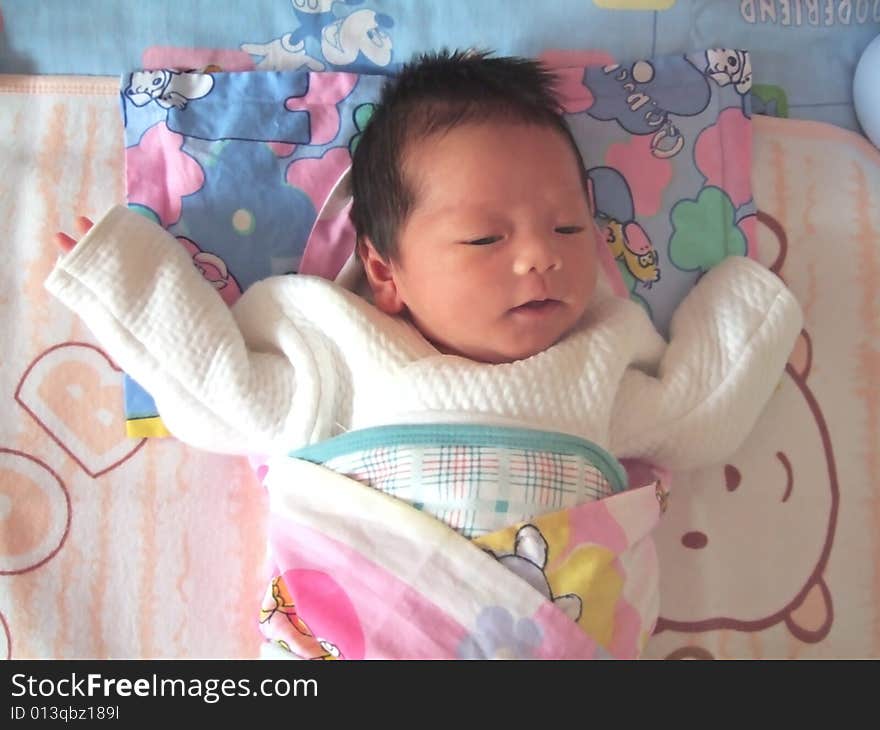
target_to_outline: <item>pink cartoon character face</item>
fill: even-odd
[[[194,264],[208,282],[212,284],[229,307],[240,297],[242,292],[233,275],[229,272],[225,263],[222,258],[209,252],[202,251],[195,242],[188,238],[179,235],[177,239],[191,255]]]

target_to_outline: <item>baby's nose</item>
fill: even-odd
[[[555,246],[550,242],[538,236],[533,236],[521,241],[517,248],[513,266],[515,274],[522,275],[532,272],[543,273],[548,271],[561,269],[562,265],[562,260]]]

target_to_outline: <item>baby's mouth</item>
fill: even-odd
[[[537,314],[549,312],[561,305],[561,301],[548,298],[546,299],[538,299],[529,301],[515,307],[510,310],[512,312],[535,313]]]

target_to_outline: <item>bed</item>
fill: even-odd
[[[254,657],[262,642],[255,615],[265,588],[266,497],[247,460],[200,453],[173,440],[126,436],[123,376],[75,316],[55,304],[41,286],[56,257],[51,233],[70,229],[76,213],[97,215],[126,197],[120,75],[173,58],[186,67],[263,70],[273,61],[317,71],[389,72],[416,50],[444,45],[485,46],[531,55],[586,50],[629,59],[690,52],[720,44],[751,48],[756,90],[751,136],[756,256],[783,277],[804,305],[805,327],[784,376],[751,438],[730,462],[705,472],[673,475],[673,493],[657,534],[662,578],[660,620],[644,654],[650,658],[835,658],[879,655],[877,555],[880,422],[880,152],[859,134],[848,90],[859,51],[880,31],[877,3],[639,2],[558,2],[550,12],[523,2],[449,3],[441,11],[401,0],[307,4],[298,0],[212,6],[211,12],[143,11],[133,4],[84,3],[2,3],[0,122],[4,168],[0,199],[7,257],[0,297],[4,414],[0,426],[0,656],[20,658],[145,657]],[[379,42],[366,49],[353,47],[361,26]]]

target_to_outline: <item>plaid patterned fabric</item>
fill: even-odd
[[[585,501],[600,499],[614,494],[612,486],[599,470],[583,456],[498,447],[465,445],[377,447],[334,457],[324,463],[326,467],[400,499],[434,516],[469,538],[489,533],[543,514],[574,506]]]

